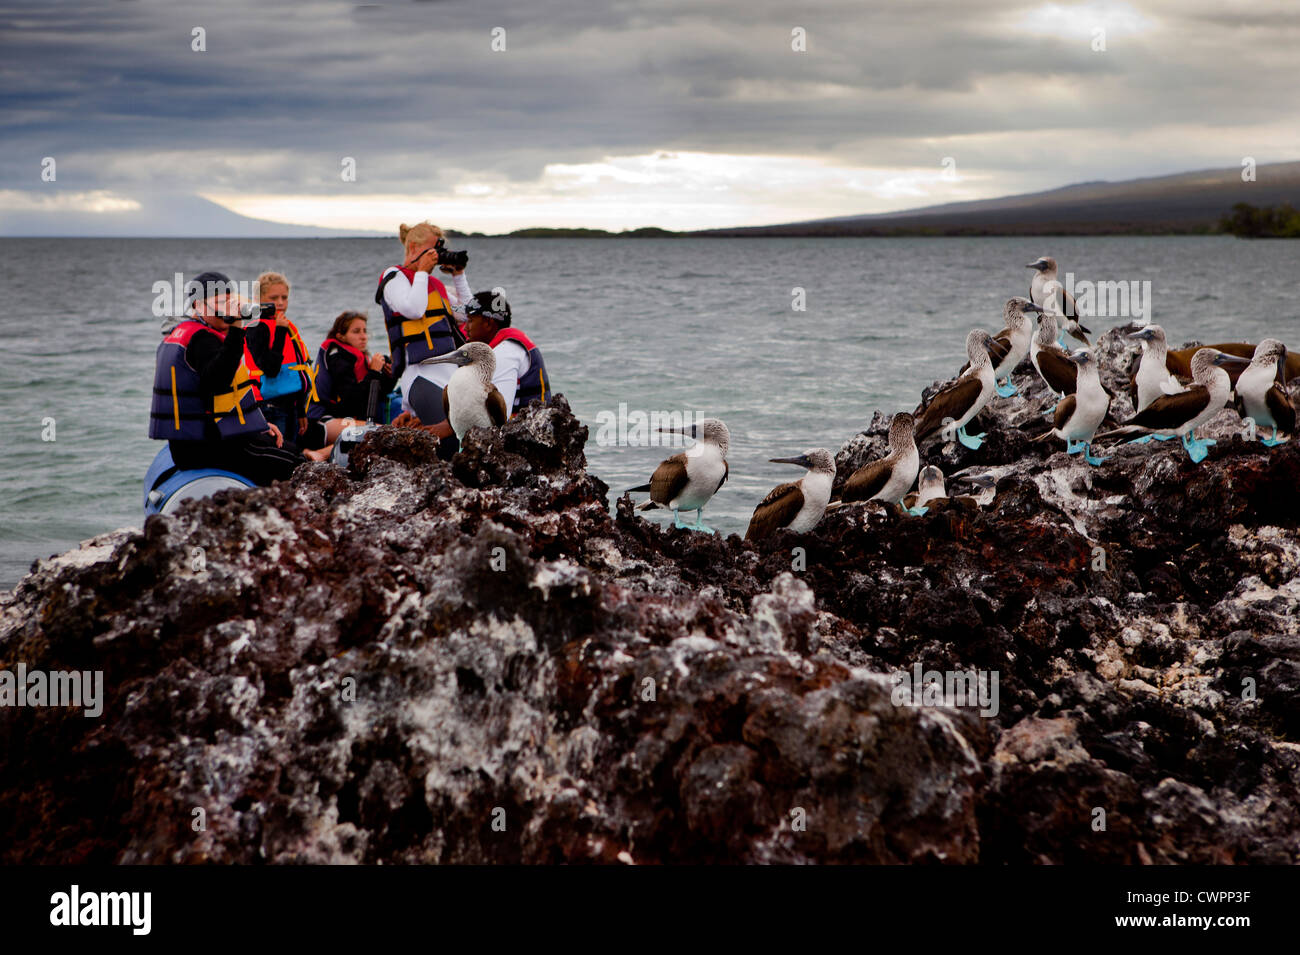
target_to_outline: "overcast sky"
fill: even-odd
[[[1116,179],[1299,158],[1300,4],[1292,0],[1137,0],[1133,2],[1021,3],[980,0],[839,0],[803,5],[782,0],[580,3],[573,0],[377,0],[367,3],[228,0],[203,5],[169,0],[47,0],[20,5],[0,0],[0,232],[5,215],[128,210],[158,194],[197,194],[242,214],[285,222],[391,231],[396,221],[430,218],[446,227],[495,232],[533,225],[696,228],[792,221],[1034,191],[1085,180]],[[43,158],[56,160],[56,181],[41,181]],[[343,181],[344,157],[355,159],[356,181]],[[806,30],[806,51],[792,50],[794,29]],[[194,29],[203,29],[206,51],[195,51]]]

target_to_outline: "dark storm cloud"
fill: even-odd
[[[1045,5],[965,0],[883,3],[840,0],[803,9],[779,0],[591,4],[555,1],[287,3],[245,0],[203,5],[146,0],[54,3],[2,11],[0,189],[38,189],[40,157],[57,157],[61,187],[129,190],[146,184],[195,191],[230,188],[267,192],[337,192],[340,157],[355,156],[366,190],[385,193],[450,188],[465,169],[530,180],[549,162],[574,163],[658,149],[822,156],[861,165],[935,164],[935,139],[1005,132],[1067,131],[1020,150],[975,155],[1004,169],[1041,167],[1046,157],[1079,167],[1115,151],[1088,134],[1147,133],[1162,126],[1264,123],[1288,112],[1295,82],[1296,17],[1283,9],[1239,22],[1210,4],[1175,2],[1100,5],[1125,17],[1134,12],[1153,25],[1145,31],[1110,30],[1108,53],[1094,53],[1086,37],[1016,28],[1017,18]],[[791,52],[789,31],[797,25],[808,30],[808,53]],[[206,28],[207,52],[191,51],[191,30]],[[494,27],[506,29],[507,52],[489,49]],[[1228,143],[1225,164],[1249,146]]]

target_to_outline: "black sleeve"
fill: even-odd
[[[245,332],[237,326],[231,326],[223,341],[211,332],[198,332],[191,339],[186,351],[186,359],[199,375],[200,389],[206,396],[229,391],[243,356]]]
[[[288,332],[287,328],[276,326],[273,341],[265,322],[259,322],[246,333],[248,348],[257,367],[269,378],[278,375],[282,367],[284,346]]]
[[[334,397],[346,414],[354,416],[364,415],[369,399],[370,383],[375,380],[380,380],[380,396],[388,395],[396,387],[397,381],[395,377],[368,369],[362,381],[356,381],[354,371],[355,359],[341,348],[331,347],[326,356],[327,363],[335,392]]]

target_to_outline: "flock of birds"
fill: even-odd
[[[907,514],[924,514],[930,501],[947,496],[942,472],[934,465],[921,469],[917,442],[936,434],[977,450],[986,436],[965,429],[994,398],[1018,395],[1011,373],[1027,357],[1056,400],[1046,412],[1053,426],[1036,441],[1056,439],[1095,467],[1107,459],[1092,455],[1093,441],[1124,438],[1139,443],[1180,438],[1192,462],[1201,462],[1214,440],[1195,438],[1195,430],[1216,416],[1235,394],[1237,413],[1272,434],[1261,442],[1272,447],[1295,432],[1296,412],[1285,382],[1300,375],[1300,356],[1290,355],[1281,341],[1269,338],[1256,344],[1228,343],[1171,351],[1160,325],[1125,325],[1128,337],[1142,343],[1141,361],[1129,383],[1134,415],[1098,435],[1110,412],[1112,397],[1102,385],[1098,363],[1072,295],[1058,282],[1056,261],[1046,255],[1027,266],[1035,270],[1028,298],[1012,297],[1004,308],[1005,327],[995,335],[975,328],[966,336],[967,366],[912,413],[896,413],[890,423],[887,454],[855,471],[831,500],[836,468],[833,454],[823,447],[771,462],[802,466],[807,472],[801,479],[775,487],[756,507],[745,537],[753,541],[785,529],[803,533],[815,527],[829,508],[873,500],[901,506]],[[696,438],[694,446],[661,462],[648,483],[627,490],[651,495],[637,509],[668,508],[674,512],[674,526],[714,533],[702,523],[702,510],[728,478],[729,430],[720,419],[706,418],[692,426],[668,431]],[[694,524],[682,523],[680,511],[696,511]],[[987,488],[991,480],[977,477],[968,479]]]

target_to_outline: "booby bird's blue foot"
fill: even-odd
[[[1076,454],[1085,451],[1088,447],[1086,442],[1067,439],[1066,454]]]
[[[1061,347],[1066,347],[1065,342],[1066,334],[1063,330],[1058,334],[1058,338],[1056,344]]]
[[[968,435],[963,425],[957,429],[957,437],[959,442],[964,446],[970,449],[975,450],[979,449],[984,442],[985,433],[981,433],[977,435]]]
[[[904,508],[904,513],[905,513],[911,516],[922,516],[928,512],[929,508],[925,506],[916,506],[918,507]]]
[[[1216,443],[1214,439],[1195,439],[1189,434],[1183,436],[1183,444],[1188,453],[1190,459],[1195,463],[1200,463],[1208,455],[1208,447]]]
[[[1101,458],[1093,456],[1090,443],[1085,443],[1084,448],[1084,460],[1089,464],[1093,466],[1099,466],[1105,461],[1110,458]]]
[[[1135,444],[1149,444],[1155,435],[1148,434],[1140,438],[1134,439],[1126,443]]]
[[[710,534],[714,534],[716,532],[711,528],[702,524],[702,508],[697,510],[697,516],[695,524],[692,527],[692,529]]]
[[[1019,394],[1018,390],[1008,377],[1004,383],[997,384],[995,390],[997,395],[1004,398],[1014,396]]]
[[[1261,444],[1270,447],[1274,447],[1279,445],[1285,443],[1284,439],[1279,439],[1275,434],[1271,437],[1266,439],[1262,438],[1259,439]]]
[[[1164,435],[1156,434],[1148,437],[1164,442],[1163,441],[1173,440],[1174,435]]]
[[[1059,399],[1050,408],[1043,412],[1043,416],[1050,417],[1054,415],[1056,409],[1059,405]]]

